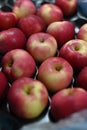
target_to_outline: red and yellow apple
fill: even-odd
[[[87,89],[87,66],[85,66],[85,67],[81,69],[81,70],[76,77],[75,82],[76,82],[76,86],[80,86],[80,87],[85,89],[86,91]]]
[[[0,103],[3,99],[3,97],[4,99],[7,93],[8,88],[9,84],[8,86],[8,81],[6,75],[2,72],[0,70]]]
[[[83,67],[87,66],[87,42],[83,40],[78,39],[75,39],[71,40],[65,43],[60,50],[59,56],[60,56],[67,60],[72,66],[74,70],[74,72],[79,72]]]
[[[12,81],[12,82],[17,79],[24,76],[32,77],[35,72],[36,68],[36,64],[32,56],[26,51],[22,49],[16,49],[12,50],[6,53],[2,58],[2,71],[3,71],[10,82]]]
[[[43,32],[39,32],[39,33],[32,34],[28,39],[26,44],[26,48],[28,52],[32,55],[35,60],[36,61],[40,63],[44,61],[45,60],[50,57],[55,56],[56,53],[58,48],[56,39],[51,35],[47,33]]]
[[[63,20],[63,14],[61,10],[58,6],[55,5],[50,3],[46,3],[46,4],[41,5],[37,11],[37,15],[42,18],[45,22],[47,26],[51,23],[56,21],[60,21]]]
[[[34,3],[30,0],[18,0],[14,3],[13,7],[12,12],[15,13],[18,18],[19,19],[23,18],[32,14],[35,14],[36,12],[36,7]]]
[[[19,49],[17,48],[23,49],[25,47],[26,39],[25,35],[24,34],[20,29],[15,27],[16,28],[12,28],[5,30],[1,31],[0,34],[0,52],[1,54],[5,54],[5,53],[14,49]]]
[[[19,28],[23,31],[26,36],[27,37],[28,37],[33,34],[35,33],[44,31],[46,27],[45,23],[39,16],[35,15],[32,15],[28,16],[19,20],[18,25]]]
[[[70,16],[74,15],[77,11],[78,5],[78,1],[76,0],[55,0],[55,4],[59,7],[60,7],[62,11],[64,16]]]
[[[48,102],[48,93],[46,88],[44,84],[37,80],[32,79],[34,78],[23,77],[21,78],[20,78],[13,82],[8,92],[7,98],[8,100],[9,107],[11,112],[15,114],[16,116],[26,119],[34,119],[40,116],[45,109],[46,109]]]
[[[16,15],[12,12],[5,12],[0,10],[0,31],[8,29],[13,27],[17,27],[16,26],[18,22],[18,19]]]
[[[38,73],[37,78],[39,80],[43,83],[44,83],[48,90],[49,91],[53,93],[54,93],[69,86],[72,81],[73,77],[73,70],[70,64],[64,59],[60,57],[51,57],[47,59],[43,62],[42,63],[39,67],[38,69]]]
[[[58,43],[59,47],[62,47],[63,44],[66,44],[64,43],[74,38],[75,34],[75,27],[72,22],[68,21],[64,21],[66,20],[62,21],[54,22],[48,25],[46,32],[52,35],[53,36],[54,36]]]
[[[79,29],[79,30],[77,34],[77,38],[80,39],[85,40],[87,43],[87,23],[83,24]]]
[[[84,89],[77,87],[79,88],[67,88],[60,91],[53,95],[50,106],[50,113],[54,121],[56,121],[67,118],[68,117],[73,114],[73,113],[78,112],[82,110],[87,109],[87,91],[84,90]]]

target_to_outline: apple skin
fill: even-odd
[[[36,7],[34,3],[32,1],[28,0],[18,0],[14,3],[13,7],[12,12],[15,13],[19,20],[20,19],[25,17],[36,13]]]
[[[60,91],[53,95],[52,99],[51,100],[50,109],[50,113],[54,121],[58,121],[59,120],[64,119],[70,116],[74,113],[78,112],[84,109],[87,109],[87,102],[86,104],[87,100],[87,91],[86,91],[83,89],[78,87],[76,88],[67,88]]]
[[[85,66],[85,67],[81,69],[81,70],[78,74],[76,78],[76,82],[75,80],[76,83],[76,86],[79,86],[84,89],[87,90],[87,66]]]
[[[7,93],[8,87],[8,85],[9,87],[7,78],[4,73],[0,71],[0,102],[2,102],[2,101],[5,97]]]
[[[19,20],[18,25],[19,28],[23,31],[26,36],[27,37],[28,37],[33,34],[36,33],[44,31],[46,28],[46,24],[45,23],[39,16],[35,15],[31,15],[29,16],[28,16]]]
[[[58,48],[56,39],[54,37],[47,33],[41,32],[33,34],[28,38],[26,45],[26,48],[28,52],[32,55],[35,60],[35,61],[40,63],[44,61],[45,60],[50,57],[55,56],[56,53]]]
[[[38,69],[38,73],[37,78],[39,80],[43,83],[44,83],[47,88],[49,92],[54,93],[69,86],[72,80],[73,76],[73,70],[70,64],[64,59],[60,57],[51,57],[47,59],[43,62],[42,63],[39,67]]]
[[[16,15],[12,12],[5,12],[0,10],[0,31],[8,29],[13,27],[17,27],[16,26],[18,22],[18,19]]]
[[[61,48],[63,44],[66,44],[64,43],[74,38],[75,32],[75,27],[72,22],[68,21],[64,21],[66,20],[62,21],[54,22],[50,24],[49,24],[46,30],[46,32],[52,35],[53,36],[54,36],[57,41],[60,48]]]
[[[64,16],[69,16],[67,17],[74,15],[77,11],[78,4],[77,0],[55,0],[55,5],[56,5],[61,8],[62,11]]]
[[[51,23],[57,21],[61,21],[63,18],[63,14],[60,8],[57,6],[53,4],[44,4],[42,5],[41,5],[37,11],[37,15],[42,18],[45,22],[47,26]]]
[[[44,111],[47,106],[48,102],[48,93],[46,88],[44,84],[37,80],[32,79],[34,78],[23,77],[21,78],[20,78],[13,82],[13,83],[8,92],[8,96],[7,97],[11,112],[12,112],[16,115],[22,118],[29,119],[34,119],[40,116],[43,111]]]
[[[85,40],[87,43],[87,23],[83,24],[79,29],[79,30],[77,34],[77,38],[80,39]]]
[[[16,28],[9,28],[11,29],[4,30],[0,32],[0,52],[1,54],[5,54],[5,53],[14,49],[23,48],[25,47],[26,39],[26,38],[24,34],[20,29]]]
[[[60,56],[67,60],[72,66],[74,70],[74,72],[78,73],[83,67],[87,66],[87,42],[83,40],[78,39],[75,39],[71,40],[64,44],[60,50],[59,55]]]
[[[26,51],[22,49],[16,49],[12,50],[6,53],[2,58],[2,71],[3,71],[10,82],[12,81],[12,82],[17,79],[24,76],[32,77],[35,72],[36,68],[36,64],[32,56]]]

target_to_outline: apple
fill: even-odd
[[[87,43],[87,36],[86,38],[87,34],[87,23],[83,24],[79,29],[78,33],[77,34],[77,38],[80,39],[85,40]]]
[[[8,92],[7,98],[8,100],[9,107],[11,112],[15,114],[16,116],[26,119],[34,119],[40,116],[43,111],[44,111],[47,106],[48,102],[48,93],[46,88],[44,84],[37,80],[35,80],[32,78],[27,77],[24,77],[20,78],[13,82]]]
[[[35,61],[40,63],[44,61],[45,60],[50,57],[55,56],[58,48],[57,46],[57,42],[54,37],[47,33],[43,32],[39,32],[39,33],[32,34],[28,39],[26,44],[26,48],[28,52],[32,55],[35,60]]]
[[[26,39],[26,38],[23,32],[18,28],[9,28],[11,29],[4,30],[0,32],[0,52],[1,54],[5,54],[5,53],[14,49],[23,48],[25,47]]]
[[[16,27],[18,20],[16,15],[12,12],[5,12],[0,10],[0,31],[8,29],[14,27]]]
[[[86,91],[87,89],[87,66],[85,66],[85,67],[81,69],[81,70],[78,74],[75,80],[76,80],[75,83],[76,81],[76,86],[80,86],[80,87],[85,89]]]
[[[23,31],[26,36],[27,37],[31,36],[30,35],[35,33],[44,31],[46,27],[45,23],[39,16],[35,15],[31,15],[24,18],[21,18],[18,23],[18,27]]]
[[[43,62],[42,63],[39,67],[38,70],[37,79],[41,81],[43,83],[44,83],[47,88],[49,92],[54,93],[69,86],[72,81],[73,77],[73,70],[70,64],[64,59],[60,57],[51,57],[47,59]]]
[[[36,7],[34,3],[30,0],[18,0],[14,3],[13,7],[12,12],[14,12],[19,19],[23,18],[32,14],[35,14],[36,12]]]
[[[78,87],[76,88],[66,88],[60,91],[53,95],[52,99],[51,100],[50,109],[50,113],[54,121],[56,121],[67,118],[68,117],[74,113],[78,112],[82,110],[87,109],[87,102],[86,104],[87,100],[87,91],[86,91],[83,89]]]
[[[69,16],[67,17],[74,15],[77,11],[78,5],[78,1],[76,0],[55,0],[55,5],[56,5],[61,8],[62,11],[64,16]]]
[[[65,59],[71,64],[73,68],[75,73],[78,73],[83,67],[87,66],[87,42],[83,40],[78,39],[75,39],[71,40],[65,43],[60,50],[59,55],[60,56]]]
[[[4,73],[0,71],[0,102],[2,102],[2,101],[5,97],[7,93],[8,87],[8,85],[9,87],[7,78]]]
[[[26,76],[30,77],[33,76],[34,72],[35,73],[36,68],[36,64],[32,56],[26,51],[22,49],[14,49],[10,51],[5,54],[2,58],[2,70],[5,74],[9,81],[12,82],[17,79],[21,77]]]
[[[62,21],[54,22],[50,24],[49,24],[46,30],[46,32],[50,34],[55,37],[55,38],[57,41],[60,48],[61,48],[63,44],[66,44],[64,43],[74,38],[75,34],[75,27],[72,22],[68,21],[64,21],[66,20]]]
[[[42,5],[38,8],[37,13],[37,15],[42,18],[45,22],[47,26],[51,23],[56,21],[60,21],[63,20],[63,14],[60,8],[57,6],[53,4],[49,3],[46,3]]]

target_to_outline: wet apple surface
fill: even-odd
[[[62,0],[59,4],[59,0],[0,0],[0,35],[0,71],[4,74],[4,78],[0,74],[0,98],[0,114],[0,130],[35,130],[33,124],[42,124],[46,125],[46,123],[54,124],[60,120],[69,116],[74,113],[87,108],[86,102],[87,94],[86,89],[87,91],[86,82],[87,76],[86,72],[87,66],[87,48],[87,40],[85,35],[87,35],[87,31],[85,31],[87,27],[86,23],[87,19],[82,17],[79,12],[78,6],[76,0],[70,0],[74,2],[69,6],[68,0],[66,4],[65,2],[66,7],[61,7]],[[75,12],[71,11],[72,13],[66,11],[64,15],[64,10],[67,7],[71,8],[72,5]],[[30,58],[25,57],[23,52],[29,53]],[[9,59],[8,54],[13,58]],[[77,56],[79,60],[74,60]],[[75,53],[72,59],[72,53]],[[65,57],[68,55],[69,59]],[[81,29],[82,25],[85,25]],[[14,50],[14,56],[12,53]],[[53,12],[51,11],[53,7]],[[72,45],[70,44],[72,40]],[[78,40],[78,45],[76,44]],[[6,65],[6,70],[4,70]],[[69,46],[66,45],[69,43]],[[6,71],[8,72],[6,75]],[[17,53],[16,48],[18,51]],[[84,81],[84,83],[81,82]]]

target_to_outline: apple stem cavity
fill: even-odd
[[[44,39],[42,38],[40,40],[42,44],[44,41]]]
[[[58,65],[57,67],[56,65],[56,70],[59,71],[63,68],[62,65]]]
[[[10,59],[9,63],[8,64],[9,67],[12,67],[13,63],[13,59]]]
[[[33,88],[34,87],[30,86],[32,87],[28,86],[26,87],[25,87],[23,91],[28,95],[30,94]]]
[[[80,46],[75,46],[75,51],[78,51],[80,48]]]

